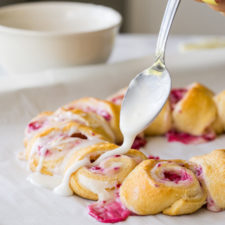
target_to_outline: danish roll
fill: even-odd
[[[123,204],[131,211],[139,215],[145,215],[156,214],[161,212],[168,215],[179,215],[192,213],[199,209],[206,201],[206,194],[195,175],[186,165],[188,163],[184,163],[173,161],[167,161],[150,159],[142,162],[130,173],[124,181],[120,189],[120,197]]]
[[[106,200],[110,199],[113,195],[113,191],[121,185],[123,181],[126,177],[136,166],[139,163],[146,158],[144,154],[139,151],[131,149],[127,154],[123,155],[116,155],[107,158],[102,161],[97,165],[90,164],[82,167],[71,175],[70,180],[70,186],[74,192],[81,197],[93,200]],[[119,146],[109,143],[98,143],[100,144],[93,145],[86,148],[81,149],[74,154],[69,162],[67,166],[66,171],[70,169],[76,162],[85,158],[89,158],[91,163],[92,163],[102,154],[107,151],[113,150]]]
[[[111,102],[106,100],[102,100],[95,98],[82,98],[78,100],[76,100],[63,107],[63,109],[68,110],[75,109],[79,109],[85,112],[91,112],[96,114],[102,117],[109,125],[113,131],[116,138],[116,143],[120,144],[121,142],[122,144],[122,136],[121,132],[119,128],[119,123],[120,107]]]
[[[206,154],[202,156],[197,156],[190,159],[190,161],[191,161],[199,165],[200,167],[198,175],[199,175],[199,178],[207,192],[208,197],[207,198],[207,208],[212,211],[219,211],[223,209],[225,209],[225,150],[223,149],[221,150],[215,150],[208,154]]]
[[[106,139],[110,142],[115,142],[115,135],[108,123],[104,118],[100,116],[95,113],[91,112],[85,112],[79,109],[72,109],[60,108],[54,113],[54,117],[55,121],[59,121],[62,122],[69,121],[67,122],[73,121],[89,127],[93,129],[96,133],[101,134],[106,137]]]
[[[52,127],[47,129],[33,137],[26,147],[25,152],[25,157],[28,161],[29,167],[32,171],[40,172],[47,175],[53,175],[56,173],[60,173],[63,168],[60,168],[60,166],[67,155],[72,151],[76,151],[83,145],[91,145],[95,143],[106,141],[105,137],[97,133],[92,129],[75,122],[70,122],[68,123],[59,123],[56,127]]]
[[[213,99],[213,93],[208,89],[199,83],[195,83],[185,89],[174,89],[171,93],[170,102],[171,100],[171,105],[173,110],[172,114],[173,124],[175,130],[197,136],[202,135],[208,132],[208,129],[216,119],[217,110],[216,105]]]

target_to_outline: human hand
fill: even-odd
[[[215,1],[209,0],[195,0],[199,2],[204,2],[208,4],[211,8],[222,13],[224,16],[225,14],[225,0],[213,0]],[[215,2],[215,4],[211,4],[212,1],[212,3]]]

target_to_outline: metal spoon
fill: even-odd
[[[180,0],[168,0],[168,2],[161,26],[157,43],[156,52],[156,59],[153,65],[142,72],[135,77],[131,82],[129,86],[123,101],[121,110],[120,115],[120,128],[122,133],[124,137],[124,141],[122,146],[111,151],[106,152],[97,159],[94,163],[94,165],[98,165],[102,160],[108,157],[118,154],[126,154],[131,147],[136,136],[146,127],[150,124],[159,113],[164,105],[170,93],[171,87],[171,79],[164,62],[165,50],[167,40],[170,28],[174,18],[176,12],[180,2]]]
[[[158,38],[156,49],[155,57],[155,61],[152,66],[148,68],[139,74],[131,81],[124,99],[122,105],[120,116],[120,129],[123,134],[124,138],[124,145],[132,145],[131,137],[135,138],[134,137],[150,124],[159,113],[164,105],[170,93],[171,87],[171,79],[169,73],[166,68],[164,59],[165,55],[165,49],[168,36],[169,32],[171,26],[178,7],[181,0],[169,0],[167,5],[161,26]]]

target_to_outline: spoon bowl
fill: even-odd
[[[171,87],[171,79],[169,73],[166,68],[162,61],[159,58],[153,65],[136,76],[131,82],[128,89],[123,102],[121,110],[120,119],[120,128],[124,136],[134,136],[139,133],[158,115],[165,103],[170,93]],[[135,126],[135,133],[133,130]]]

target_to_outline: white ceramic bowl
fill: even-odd
[[[93,64],[105,62],[109,57],[113,47],[115,38],[121,22],[121,17],[119,13],[110,8],[102,6],[84,3],[60,2],[39,2],[33,3],[17,4],[0,8],[0,65],[9,73],[24,73],[35,72],[51,68],[68,67],[76,65]]]

